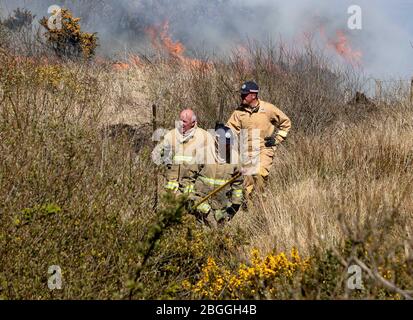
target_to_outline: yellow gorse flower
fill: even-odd
[[[309,266],[309,259],[303,260],[300,256],[296,248],[292,248],[289,259],[286,254],[282,252],[278,254],[271,253],[262,257],[258,249],[253,249],[251,252],[250,265],[240,263],[237,269],[232,272],[222,267],[219,267],[213,258],[209,257],[206,263],[202,269],[200,279],[193,285],[189,285],[185,281],[185,287],[203,298],[215,299],[222,297],[228,297],[236,299],[253,296],[264,290],[271,294],[275,294],[274,284],[280,279],[291,279],[299,271],[305,271]]]

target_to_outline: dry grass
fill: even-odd
[[[147,78],[147,69],[143,68],[134,67],[124,71],[109,70],[106,80],[110,85],[110,99],[107,105],[105,107],[101,119],[102,124],[111,124],[122,123],[132,125],[147,123],[151,121],[151,102],[148,98],[149,88],[146,80]]]
[[[238,218],[241,225],[248,225],[254,240],[251,245],[268,251],[275,247],[281,250],[288,250],[295,246],[308,253],[313,245],[331,246],[336,245],[346,236],[340,228],[339,214],[343,214],[345,219],[354,228],[365,223],[369,218],[379,222],[393,205],[403,209],[401,213],[406,220],[406,225],[411,225],[413,202],[410,196],[413,176],[410,169],[413,161],[413,127],[405,121],[413,115],[410,106],[400,105],[390,110],[382,110],[380,114],[358,123],[339,123],[329,128],[329,132],[316,136],[303,136],[279,151],[270,180],[269,190],[264,199],[259,197],[256,211],[245,213]],[[255,222],[259,216],[259,225]]]
[[[285,284],[282,294],[266,293],[259,298],[398,298],[390,288],[382,289],[380,280],[366,281],[367,290],[350,293],[345,289],[347,266],[360,258],[371,270],[392,275],[393,285],[405,290],[412,289],[412,178],[413,142],[412,110],[404,95],[394,97],[392,105],[377,104],[374,109],[343,104],[345,88],[360,89],[362,83],[357,74],[337,69],[311,50],[299,53],[289,52],[282,48],[253,48],[246,59],[235,56],[192,68],[170,60],[157,60],[122,71],[116,71],[108,64],[59,63],[42,65],[42,61],[18,59],[4,50],[0,51],[0,296],[7,299],[26,298],[32,299],[69,298],[90,299],[127,297],[131,285],[135,286],[136,298],[191,298],[194,294],[181,285],[183,281],[196,282],[209,256],[230,270],[248,260],[250,248],[259,248],[263,253],[287,251],[296,246],[301,255],[315,257],[310,273]],[[144,147],[135,155],[127,135],[114,139],[102,134],[101,126],[121,122],[133,125],[150,122],[150,105],[155,102],[159,107],[159,125],[171,129],[179,109],[190,106],[198,113],[201,127],[212,128],[217,118],[218,105],[225,104],[224,117],[227,118],[237,103],[236,89],[245,79],[255,79],[262,85],[262,99],[278,104],[292,119],[293,129],[287,143],[279,148],[266,194],[258,196],[254,208],[238,214],[230,225],[218,232],[197,225],[190,216],[184,216],[183,222],[165,229],[142,269],[141,245],[147,240],[147,231],[159,225],[160,218],[152,209],[155,180],[150,156],[151,144],[146,133]],[[47,287],[47,267],[55,263],[63,269],[63,291],[50,291]],[[138,284],[129,282],[136,274],[139,269]],[[164,212],[173,212],[173,207]]]

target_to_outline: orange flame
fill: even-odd
[[[162,27],[162,30],[160,34],[160,38],[164,47],[167,49],[170,54],[174,56],[182,59],[185,48],[183,44],[179,42],[180,41],[176,42],[173,41],[168,33],[169,31],[169,23],[165,22]]]
[[[143,65],[143,63],[139,57],[135,55],[131,54],[130,54],[128,58],[127,62],[117,62],[112,64],[113,69],[117,71],[123,71],[128,70],[132,67],[134,66],[137,67],[142,67]]]
[[[113,69],[117,71],[121,71],[128,70],[130,67],[131,66],[127,63],[117,62],[113,64]]]
[[[153,48],[160,52],[165,52],[172,58],[178,62],[183,64],[189,67],[204,68],[208,69],[211,65],[210,63],[197,59],[193,59],[185,56],[184,54],[186,49],[182,43],[178,41],[173,41],[169,33],[169,24],[167,20],[160,26],[151,26],[146,29],[146,33],[149,35],[151,42]]]
[[[360,64],[362,55],[361,51],[356,51],[352,49],[346,36],[343,31],[337,31],[336,34],[337,35],[337,39],[328,44],[334,47],[337,53],[348,61],[352,63]]]
[[[333,39],[326,37],[323,26],[320,30],[321,35],[326,39],[328,47],[334,49],[334,51],[348,62],[353,65],[361,65],[362,51],[352,49],[351,45],[349,40],[343,31],[339,30],[336,31],[336,37],[337,38]]]

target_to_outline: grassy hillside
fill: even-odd
[[[393,299],[407,298],[413,294],[412,212],[413,110],[403,90],[387,92],[388,100],[369,104],[346,102],[346,89],[357,90],[363,83],[356,71],[339,69],[309,48],[300,52],[288,52],[283,48],[257,46],[244,53],[204,62],[183,61],[175,58],[153,57],[123,66],[96,59],[88,62],[66,62],[36,55],[29,58],[11,53],[7,48],[0,49],[0,296],[6,299],[98,299],[183,298],[332,299],[355,298]],[[238,102],[237,88],[246,79],[255,79],[262,88],[261,99],[277,104],[292,120],[293,128],[287,142],[279,148],[266,193],[255,196],[253,209],[241,212],[222,230],[211,230],[199,224],[181,208],[182,199],[162,198],[157,214],[153,209],[156,181],[163,183],[160,170],[156,178],[150,155],[152,148],[150,123],[151,103],[158,104],[158,126],[171,129],[180,109],[190,107],[198,114],[201,128],[212,128],[217,118],[219,104],[225,104],[224,118],[228,117]],[[132,146],[130,134],[114,134],[108,126],[117,122],[136,126],[139,148]],[[362,268],[363,289],[348,290],[348,268],[356,263]],[[61,290],[48,290],[48,268],[52,265],[60,265],[63,281]]]

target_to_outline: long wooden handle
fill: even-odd
[[[220,191],[228,185],[235,181],[235,180],[241,176],[241,172],[238,172],[237,174],[224,184],[219,187],[200,200],[197,204],[195,204],[193,208],[195,209],[200,205]]]

